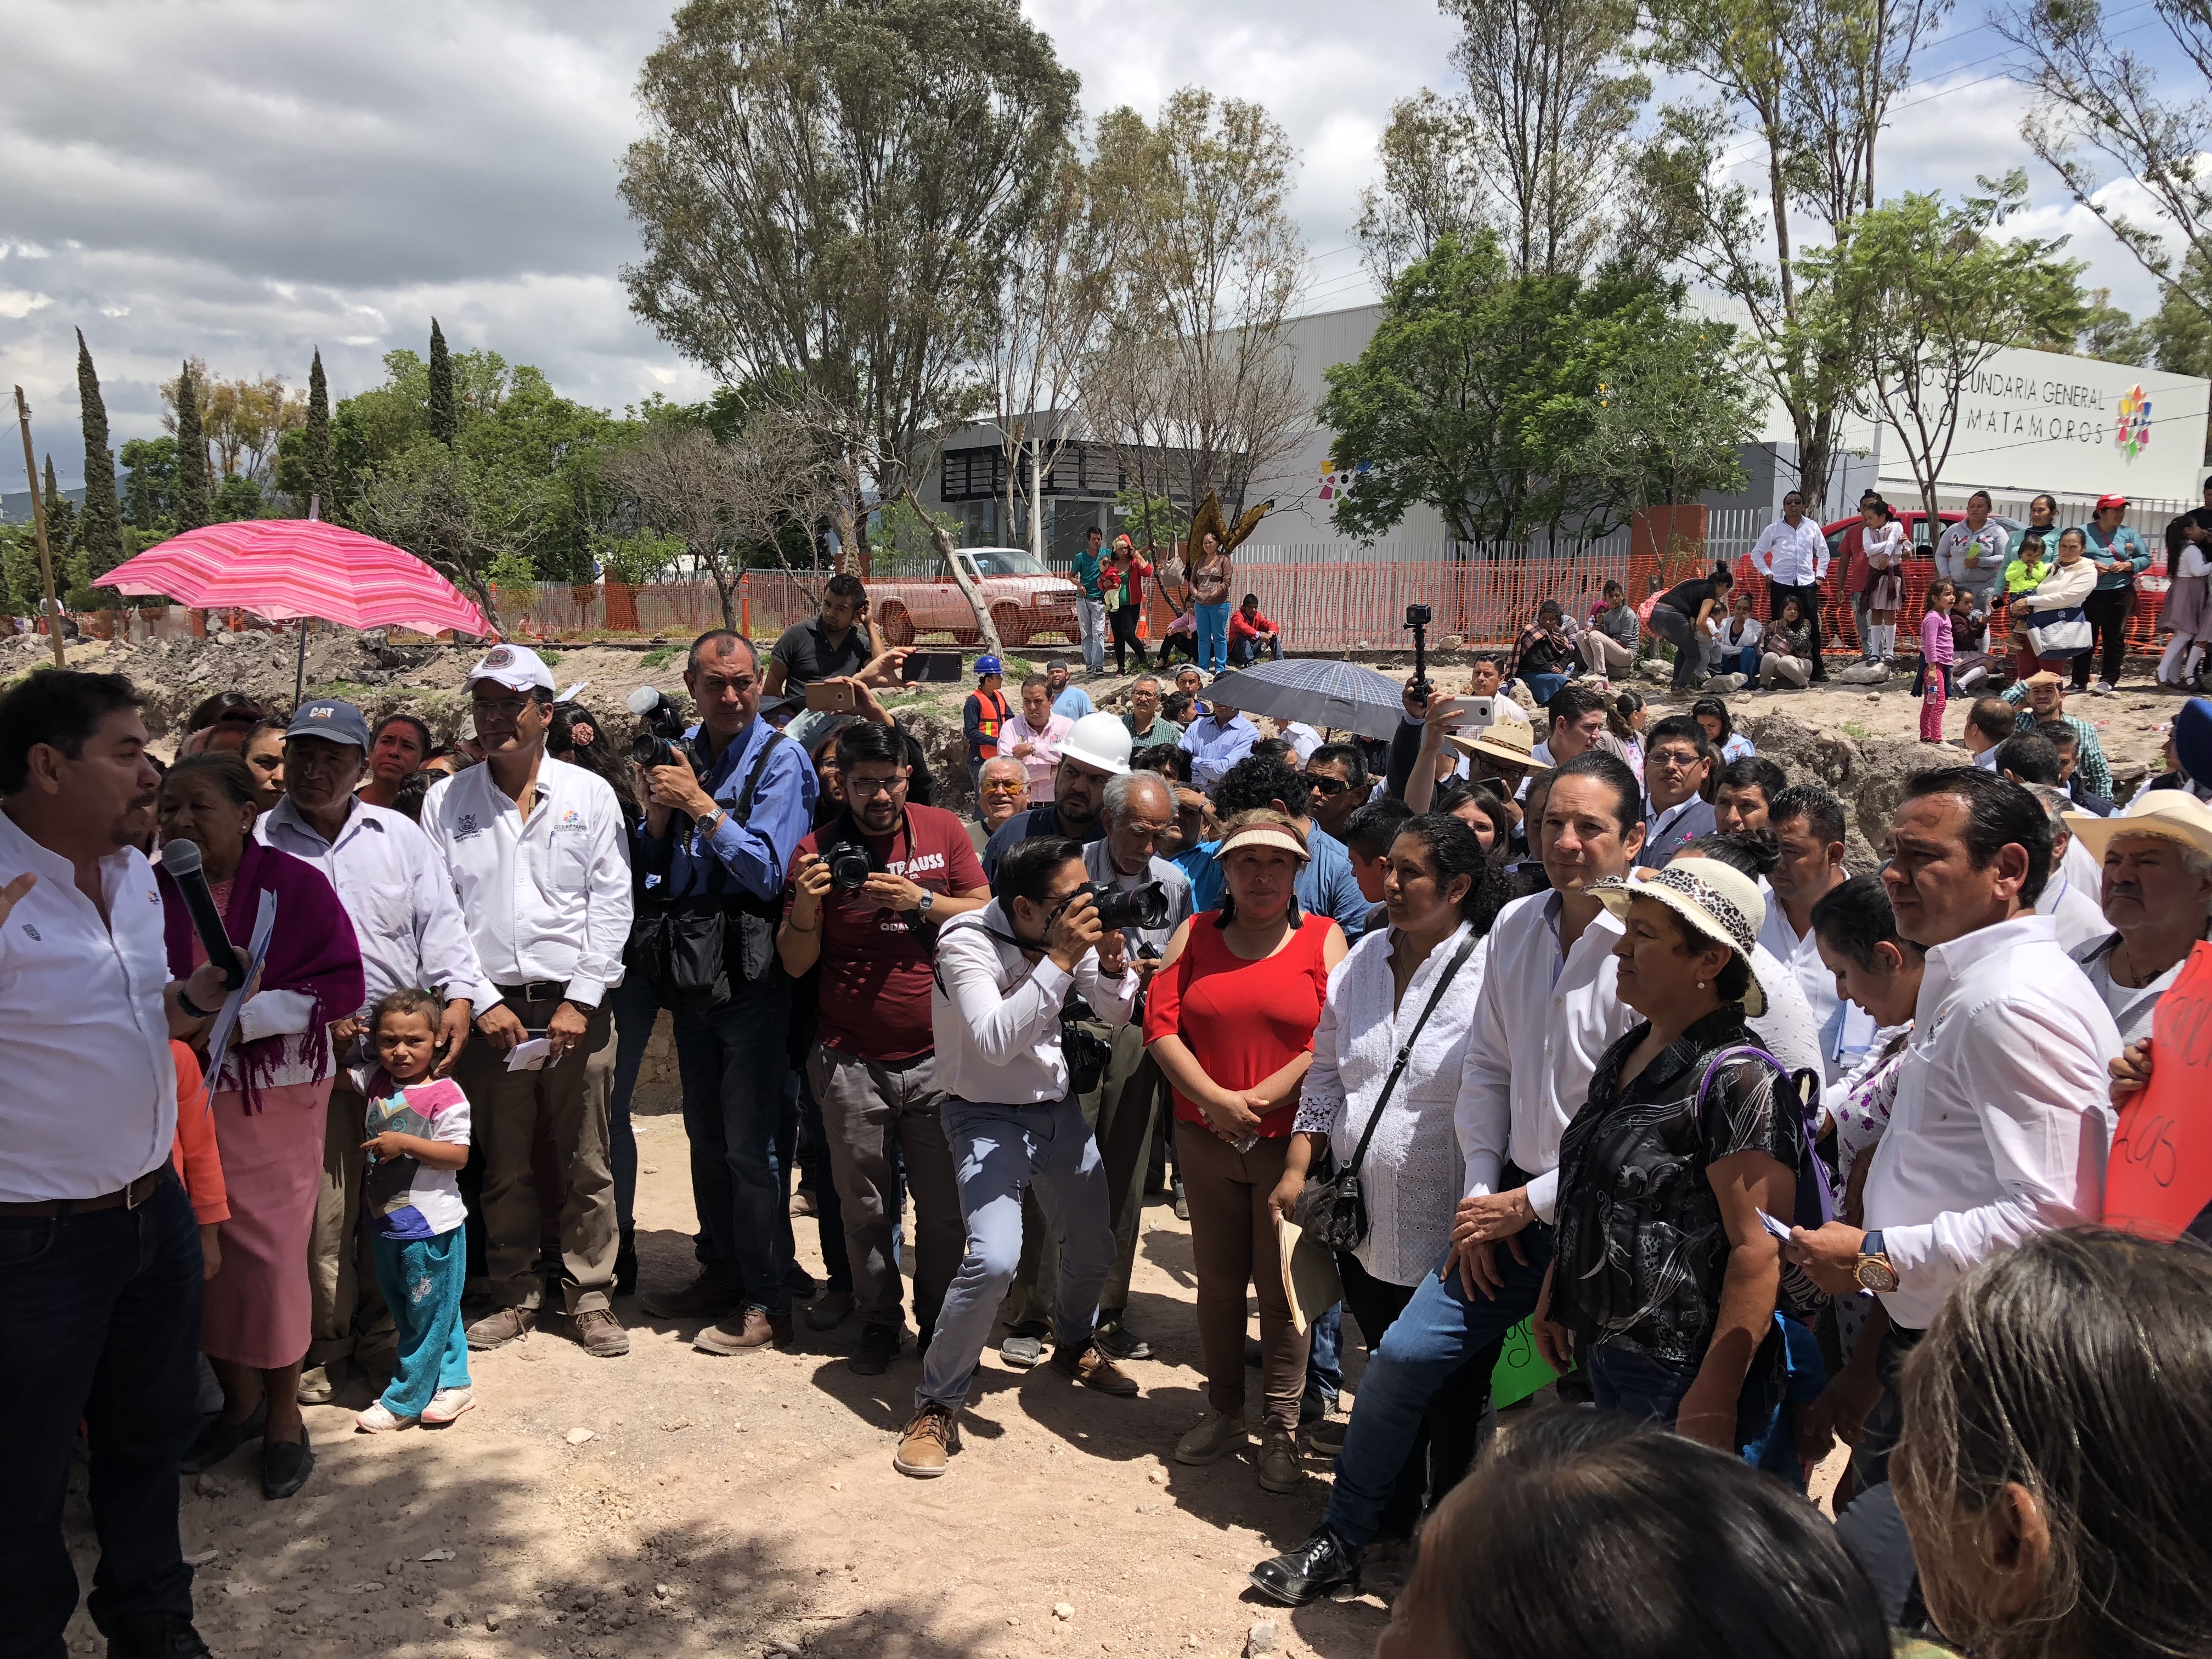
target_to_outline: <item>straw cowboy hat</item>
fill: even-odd
[[[1652,899],[1675,911],[1693,933],[1730,947],[1752,974],[1742,1003],[1747,1017],[1757,1018],[1765,1012],[1768,999],[1756,965],[1756,941],[1765,919],[1765,905],[1754,882],[1732,866],[1711,859],[1684,856],[1657,870],[1638,870],[1632,879],[1610,878],[1594,884],[1589,890],[1613,916],[1626,918],[1631,902],[1638,896]]]
[[[2212,858],[2212,806],[2177,788],[2142,791],[2125,809],[2109,817],[2069,812],[2063,815],[2066,826],[2100,864],[2111,841],[2120,836],[2145,836],[2173,840],[2206,858]]]
[[[1552,770],[1550,763],[1534,759],[1533,753],[1534,744],[1533,727],[1527,722],[1509,718],[1501,720],[1468,737],[1452,732],[1448,740],[1463,753],[1471,757],[1480,755],[1534,770]]]

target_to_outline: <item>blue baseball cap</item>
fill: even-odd
[[[2178,712],[2172,726],[2176,757],[2184,772],[2197,784],[2212,787],[2212,700],[2200,697],[2189,699]]]
[[[294,715],[284,733],[287,739],[305,735],[356,747],[366,753],[370,744],[369,727],[361,709],[349,702],[333,700],[313,700],[302,704]]]
[[[974,672],[979,677],[993,675],[1003,675],[1003,668],[999,659],[994,655],[985,654],[978,657],[974,666]]]

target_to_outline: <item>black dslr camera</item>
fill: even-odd
[[[1131,890],[1108,883],[1094,883],[1076,890],[1091,893],[1103,927],[1112,931],[1130,928],[1155,930],[1166,927],[1171,908],[1163,883],[1146,882]]]
[[[642,729],[633,737],[630,746],[631,758],[641,767],[653,768],[675,764],[678,745],[684,741],[684,722],[679,707],[667,695],[651,686],[642,686],[633,691],[627,701],[629,709],[642,721]]]
[[[829,868],[833,889],[848,893],[858,892],[864,888],[868,878],[878,867],[871,852],[865,845],[851,841],[839,841],[828,847],[821,856]]]

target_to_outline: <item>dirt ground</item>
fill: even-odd
[[[880,1378],[855,1377],[842,1362],[859,1340],[856,1319],[826,1334],[800,1330],[796,1352],[716,1358],[690,1346],[693,1324],[648,1319],[631,1299],[617,1305],[634,1337],[626,1359],[591,1359],[554,1322],[520,1343],[471,1358],[478,1407],[449,1429],[364,1436],[340,1406],[307,1408],[319,1465],[304,1492],[281,1503],[261,1498],[254,1447],[184,1486],[184,1549],[198,1564],[198,1627],[217,1655],[586,1656],[807,1655],[894,1659],[1029,1659],[1036,1655],[1238,1656],[1255,1622],[1274,1621],[1285,1653],[1351,1659],[1369,1653],[1387,1615],[1377,1595],[1288,1613],[1261,1602],[1243,1583],[1252,1564],[1307,1534],[1326,1500],[1326,1463],[1301,1494],[1276,1496],[1258,1486],[1250,1455],[1204,1469],[1175,1465],[1170,1451],[1202,1410],[1188,1229],[1164,1201],[1146,1207],[1129,1316],[1162,1357],[1132,1365],[1143,1396],[1118,1401],[1079,1389],[1047,1367],[1016,1373],[988,1352],[963,1421],[963,1449],[944,1479],[916,1482],[891,1469],[893,1436],[910,1412],[921,1364],[911,1351]],[[640,1118],[639,1238],[645,1290],[688,1280],[694,1218],[680,1119]],[[84,1583],[96,1559],[79,1468],[67,1525]],[[814,1221],[795,1219],[803,1263],[821,1274]],[[70,1631],[72,1650],[102,1650],[82,1611]],[[1392,1590],[1406,1563],[1378,1562],[1370,1584]]]

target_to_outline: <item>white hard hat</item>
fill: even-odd
[[[1076,720],[1060,747],[1061,758],[1071,759],[1113,775],[1127,775],[1133,742],[1125,726],[1118,715],[1095,712]]]

